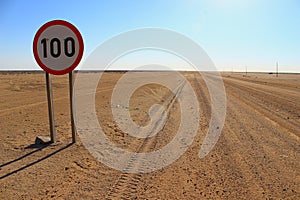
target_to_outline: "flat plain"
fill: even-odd
[[[300,199],[300,74],[281,74],[253,73],[222,73],[227,99],[226,120],[220,137],[214,149],[204,158],[200,159],[198,153],[208,129],[211,114],[210,95],[203,79],[197,72],[182,72],[183,76],[189,81],[197,96],[201,112],[199,113],[200,121],[197,134],[189,148],[180,158],[170,165],[154,172],[142,174],[128,174],[109,168],[92,156],[82,143],[79,136],[76,144],[71,144],[71,135],[69,105],[68,80],[67,75],[53,77],[53,91],[57,142],[50,145],[35,145],[36,136],[49,134],[45,78],[44,73],[24,72],[0,72],[0,199]],[[133,152],[150,152],[162,148],[175,136],[180,120],[180,104],[169,89],[157,84],[149,84],[140,88],[132,95],[129,104],[119,108],[128,109],[134,122],[143,126],[149,123],[148,109],[155,103],[163,105],[167,111],[167,122],[163,129],[153,137],[145,139],[134,138],[122,130],[114,121],[111,110],[111,96],[115,85],[124,72],[105,72],[98,85],[96,96],[96,108],[98,120],[107,137],[117,146]],[[165,72],[156,73],[166,79],[173,74]]]

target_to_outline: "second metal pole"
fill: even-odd
[[[70,101],[70,114],[71,120],[72,136],[72,142],[75,143],[76,141],[76,130],[74,116],[74,103],[73,86],[73,71],[69,73],[69,85]]]
[[[276,77],[278,77],[278,62],[276,62]]]

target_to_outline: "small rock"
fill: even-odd
[[[48,136],[37,136],[35,140],[35,144],[49,144],[51,142],[51,138]]]
[[[110,128],[114,127],[110,124],[108,123],[107,123],[107,126]]]

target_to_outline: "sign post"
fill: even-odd
[[[76,132],[74,116],[74,99],[73,88],[74,82],[73,75],[73,71],[69,73],[69,88],[70,92],[69,90],[70,98],[70,112],[71,120],[72,136],[72,142],[75,143],[76,141]]]
[[[54,117],[54,109],[52,93],[52,83],[51,74],[56,75],[61,75],[69,73],[69,82],[70,104],[70,112],[72,132],[72,142],[75,143],[76,141],[76,130],[74,116],[73,74],[73,70],[77,67],[83,55],[84,45],[82,37],[80,33],[76,27],[70,23],[62,20],[55,20],[48,22],[39,28],[34,38],[33,45],[33,50],[34,56],[38,64],[46,73],[47,96],[48,106],[49,119],[50,131],[50,142],[56,142],[56,135]]]
[[[53,101],[52,86],[52,79],[51,75],[47,72],[46,73],[46,85],[47,93],[48,111],[49,116],[50,134],[50,140],[52,143],[56,142],[56,132],[55,128],[54,113]]]

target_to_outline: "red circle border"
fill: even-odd
[[[51,74],[58,75],[62,75],[68,73],[72,71],[77,67],[81,60],[83,55],[84,48],[84,44],[82,36],[77,28],[72,24],[66,21],[62,20],[54,20],[46,23],[41,27],[39,29],[35,35],[33,43],[33,50],[34,56],[39,66],[45,71]],[[63,70],[54,70],[47,67],[40,59],[38,55],[37,44],[40,36],[45,30],[51,26],[55,26],[53,25],[60,25],[65,26],[72,30],[75,34],[79,42],[79,51],[78,55],[76,59],[71,66]]]

